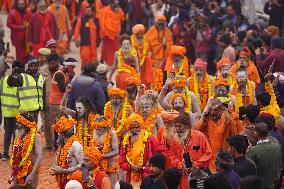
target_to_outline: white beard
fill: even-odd
[[[176,132],[175,137],[180,143],[184,144],[185,140],[189,139],[188,138],[189,130],[188,128],[183,134],[182,136],[179,136]]]
[[[103,145],[105,141],[105,138],[107,134],[107,133],[106,131],[103,135],[99,135],[95,132],[97,131],[94,131],[93,138],[93,140],[97,143],[95,144],[102,145]]]

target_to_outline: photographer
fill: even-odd
[[[213,155],[209,162],[209,168],[212,172],[216,170],[215,166],[214,161],[219,150],[223,148],[223,149],[227,149],[228,145],[227,141],[226,140],[229,136],[236,135],[237,133],[236,127],[236,123],[235,121],[225,109],[225,108],[222,103],[219,99],[213,99],[209,102],[209,106],[208,111],[205,111],[205,112],[200,120],[196,124],[194,129],[195,129],[204,133],[208,140],[212,149]]]

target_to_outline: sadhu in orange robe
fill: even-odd
[[[98,14],[100,29],[100,34],[102,41],[102,55],[101,60],[106,62],[109,66],[112,66],[113,64],[114,57],[115,53],[119,48],[119,39],[121,28],[122,23],[124,20],[124,14],[121,8],[116,9],[118,10],[113,10],[113,9],[110,4],[109,6],[105,7],[100,10]]]
[[[84,17],[78,19],[75,29],[74,36],[75,34],[75,39],[76,41],[80,41],[80,53],[82,64],[81,63],[82,66],[89,63],[96,61],[97,61],[97,50],[96,41],[97,29],[94,18],[90,18],[86,16],[82,16]]]
[[[10,12],[8,11],[12,10],[13,4],[13,0],[0,0],[0,10],[2,10],[6,12]]]
[[[151,59],[149,55],[150,51],[149,50],[149,42],[146,37],[146,36],[143,35],[143,40],[141,44],[138,43],[136,36],[136,34],[141,33],[145,34],[144,33],[145,29],[144,25],[140,24],[137,24],[132,28],[133,34],[131,37],[132,47],[136,49],[138,56],[138,61],[140,66],[141,74],[141,80],[144,85],[145,83],[146,88],[150,90],[151,84],[153,81],[153,70],[152,63]]]
[[[79,17],[83,17],[85,13],[86,8],[90,5],[89,4],[87,0],[84,0],[81,5],[80,10]],[[91,5],[91,6],[95,6],[96,12],[96,16],[97,16],[99,12],[103,7],[103,5],[101,1],[100,0],[96,0],[94,1],[95,5]]]

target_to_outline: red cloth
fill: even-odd
[[[30,22],[30,39],[31,43],[36,44],[35,47],[33,44],[33,52],[35,57],[39,56],[38,55],[38,51],[39,50],[34,47],[40,48],[45,47],[46,42],[52,39],[58,40],[58,30],[56,20],[53,14],[47,11],[45,14],[41,14],[38,12],[34,14],[33,15]]]
[[[59,70],[55,72],[52,79],[51,89],[50,92],[49,103],[53,105],[60,105],[62,100],[62,98],[64,94],[64,92],[61,92],[58,85],[57,81],[55,79],[55,75],[59,73],[61,73],[64,77],[65,82],[66,84],[68,79],[67,76],[62,70]]]
[[[179,142],[175,140],[173,140],[170,147],[170,151],[171,167],[176,167],[180,169],[182,169],[184,164],[183,155],[183,153],[189,152],[192,161],[195,166],[199,168],[208,168],[209,164],[209,160],[211,159],[212,155],[212,151],[209,143],[206,137],[202,132],[195,130],[191,129],[191,134],[189,138],[188,146],[186,147],[182,144]],[[182,181],[179,187],[181,189],[188,189],[188,175],[184,173],[183,172]]]
[[[168,156],[169,152],[167,148],[162,144],[154,137],[152,136],[153,137],[149,137],[145,148],[144,157],[144,164],[145,168],[143,171],[143,177],[145,177],[149,175],[149,160],[153,155],[157,153],[161,153],[166,156],[167,160],[166,162],[166,167],[168,167],[167,165],[169,165],[170,161]],[[123,148],[122,146],[121,146],[119,162],[120,164],[120,168],[125,171],[126,171],[126,181],[129,182],[130,182],[130,174],[131,172],[130,165],[126,159],[126,153]]]
[[[23,28],[24,21],[25,23],[29,23],[32,15],[31,11],[28,9],[27,8],[23,14],[18,11],[14,9],[9,13],[7,20],[7,25],[11,30],[11,36],[10,34],[12,45],[14,45],[16,49],[16,59],[19,60],[24,63],[27,61],[28,56],[25,52],[26,43],[28,39],[27,37],[28,33],[28,27],[27,29]]]
[[[104,171],[98,171],[95,178],[93,178],[95,184],[98,189],[103,189],[102,187],[103,179],[108,176],[107,175]],[[81,184],[83,188],[84,189],[88,189],[88,187],[86,183],[83,183],[82,176],[82,171],[80,170],[78,170],[74,172],[70,175],[70,179],[75,180],[81,183]]]
[[[114,40],[107,38],[103,38],[102,41],[102,51],[101,60],[106,62],[109,66],[111,66],[113,65],[115,52],[119,49],[119,40],[118,38],[112,39]]]

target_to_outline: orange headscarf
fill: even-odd
[[[166,17],[164,16],[157,16],[155,19],[156,22],[161,21],[167,22],[166,21]]]
[[[231,62],[229,58],[223,58],[217,62],[217,70],[221,70],[222,66],[226,65],[230,66],[231,64]]]
[[[240,52],[239,54],[240,56],[243,55],[247,57],[249,60],[250,58],[250,52],[248,48],[246,47],[244,47]]]
[[[132,30],[133,34],[142,33],[143,33],[145,32],[145,28],[143,24],[136,24],[136,25],[132,27]]]
[[[169,72],[172,70],[173,60],[173,55],[177,55],[184,56],[186,52],[186,48],[181,46],[175,46],[175,45],[171,47],[169,55],[166,62],[165,69],[168,73]],[[184,58],[186,58],[185,56]]]

